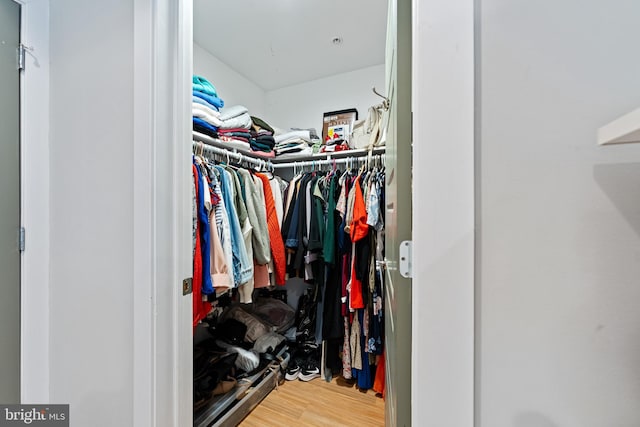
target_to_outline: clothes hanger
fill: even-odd
[[[203,142],[199,141],[196,146],[195,152],[194,154],[196,161],[200,164],[204,163],[205,162],[204,155],[204,146]]]

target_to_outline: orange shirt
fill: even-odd
[[[256,172],[255,176],[259,178],[263,183],[263,188],[265,199],[270,246],[272,254],[272,259],[274,263],[275,277],[276,284],[280,285],[284,285],[286,280],[285,276],[286,272],[286,266],[285,249],[281,234],[280,227],[274,200],[269,180],[265,175]]]

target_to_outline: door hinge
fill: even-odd
[[[19,232],[19,237],[18,241],[19,251],[22,252],[25,250],[25,229],[24,227],[20,227]]]
[[[412,241],[407,240],[400,243],[399,252],[399,270],[401,275],[405,278],[412,278]]]
[[[192,282],[192,278],[187,278],[183,280],[182,284],[182,288],[183,296],[188,295],[192,293],[193,284]]]
[[[414,122],[413,117],[414,119],[413,111],[411,111],[410,118],[411,121],[410,126],[410,141],[412,144],[414,140],[413,138]]]
[[[26,51],[30,51],[31,52],[34,50],[32,46],[27,46],[21,43],[20,43],[17,50],[18,58],[18,70],[21,71],[25,70],[26,58]]]

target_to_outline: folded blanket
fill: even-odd
[[[201,134],[206,135],[212,138],[216,139],[220,138],[217,132],[213,131],[209,128],[202,127],[195,123],[193,123],[193,128],[194,134]]]
[[[241,114],[242,115],[228,119],[223,119],[223,125],[220,127],[226,129],[238,128],[249,129],[251,126],[251,119],[248,113]]]
[[[251,138],[251,134],[248,132],[239,132],[237,131],[233,132],[229,132],[224,129],[220,129],[219,132],[220,135],[225,135],[231,137],[238,137],[247,139],[247,140]]]
[[[203,99],[195,96],[192,96],[192,100],[193,104],[199,104],[207,107],[219,113],[219,107],[217,107],[209,103]]]
[[[258,136],[269,136],[273,138],[273,134],[270,132],[265,130],[261,130],[257,132],[256,133],[253,129],[252,132],[252,134],[257,137]]]
[[[194,108],[205,112],[208,114],[220,119],[220,114],[219,110],[210,104],[207,103],[199,98],[194,97],[194,99],[196,99],[202,101],[202,103],[193,101],[192,108]]]
[[[257,135],[259,136],[255,136],[255,139],[262,142],[267,143],[269,143],[275,145],[275,139],[273,136],[269,135]]]
[[[271,147],[259,145],[260,144],[255,144],[255,143],[252,139],[250,142],[250,146],[253,151],[266,152],[272,152],[273,150]]]
[[[296,152],[285,152],[283,153],[276,151],[276,157],[284,159],[302,157],[308,156],[313,154],[313,151],[311,147],[307,146],[303,148]]]
[[[208,129],[213,132],[217,133],[218,129],[218,128],[203,120],[199,118],[195,117],[194,116],[193,121],[194,125],[198,125],[199,127]]]
[[[248,113],[248,109],[246,107],[239,105],[235,105],[230,107],[224,108],[224,109],[221,113],[221,118],[223,121],[237,117]],[[250,117],[249,115],[249,119],[250,121]]]
[[[291,139],[302,139],[310,143],[312,140],[310,136],[310,132],[307,130],[291,130],[284,133],[274,135],[276,143],[282,142]]]
[[[208,95],[202,92],[197,91],[193,91],[192,94],[194,96],[202,99],[206,101],[210,104],[219,108],[222,108],[224,105],[224,101],[216,96],[214,96]]]
[[[207,107],[197,104],[193,104],[192,109],[192,116],[201,119],[218,128],[224,124],[220,119],[211,113],[212,110]],[[203,108],[197,108],[201,106]]]
[[[273,135],[275,131],[274,130],[274,129],[263,120],[257,117],[253,116],[251,116],[252,121],[254,130],[259,131],[261,130],[265,130],[269,132]]]
[[[276,153],[273,151],[267,152],[251,150],[251,153],[254,155],[265,158],[274,158],[276,157]]]
[[[222,132],[226,133],[233,132],[249,132],[248,129],[244,128],[225,128]]]
[[[276,149],[286,147],[288,147],[300,145],[312,145],[307,141],[302,138],[296,137],[295,138],[291,138],[284,141],[277,142],[277,139],[275,145]]]
[[[309,128],[305,129],[299,128],[291,128],[292,131],[308,131],[311,139],[313,140],[316,139],[320,139],[320,137],[318,136],[315,128]]]
[[[256,145],[256,146],[268,148],[268,150],[272,150],[274,148],[275,144],[273,137],[259,137],[255,138],[252,138],[253,143],[251,143]],[[262,150],[265,151],[267,150]]]
[[[217,91],[215,87],[205,78],[200,76],[194,75],[192,79],[193,86],[193,90],[201,92],[211,96],[218,97]]]
[[[248,138],[241,137],[237,136],[231,136],[227,135],[219,134],[219,139],[222,141],[228,142],[235,141],[239,141],[248,144],[250,143],[250,139]]]

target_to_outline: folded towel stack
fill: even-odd
[[[274,147],[275,145],[275,140],[273,136],[274,131],[272,127],[268,125],[265,121],[252,115],[252,126],[251,133],[252,137],[250,141],[251,149],[256,152],[267,153],[274,157],[275,157]]]
[[[192,105],[193,125],[193,130],[229,143],[230,148],[251,150],[255,155],[268,158],[276,157],[274,149],[276,143],[274,136],[274,129],[263,120],[257,117],[250,116],[247,108],[241,105],[236,105],[224,108],[224,104],[216,89],[205,77],[193,75],[193,101]]]
[[[305,156],[313,154],[313,150],[312,146],[316,145],[319,139],[314,129],[291,129],[287,131],[276,132],[275,139],[275,147],[276,155],[279,156],[286,155]]]
[[[219,138],[224,141],[237,143],[240,142],[246,144],[251,151],[258,156],[270,158],[275,157],[274,147],[275,143],[273,136],[273,129],[265,122],[259,118],[249,116],[246,108],[242,106],[235,106],[226,109],[222,112],[220,117],[224,124],[218,129]],[[235,123],[236,127],[228,127]],[[247,127],[247,118],[249,127]]]
[[[216,89],[208,80],[203,77],[194,75],[192,82],[192,102],[193,130],[205,134],[214,138],[218,138],[218,130],[222,125],[221,115],[219,110],[224,106],[224,101],[219,97]]]
[[[237,129],[239,128],[247,130],[251,128],[251,118],[246,107],[239,105],[229,107],[225,108],[221,111],[220,118],[222,121],[221,129]]]

